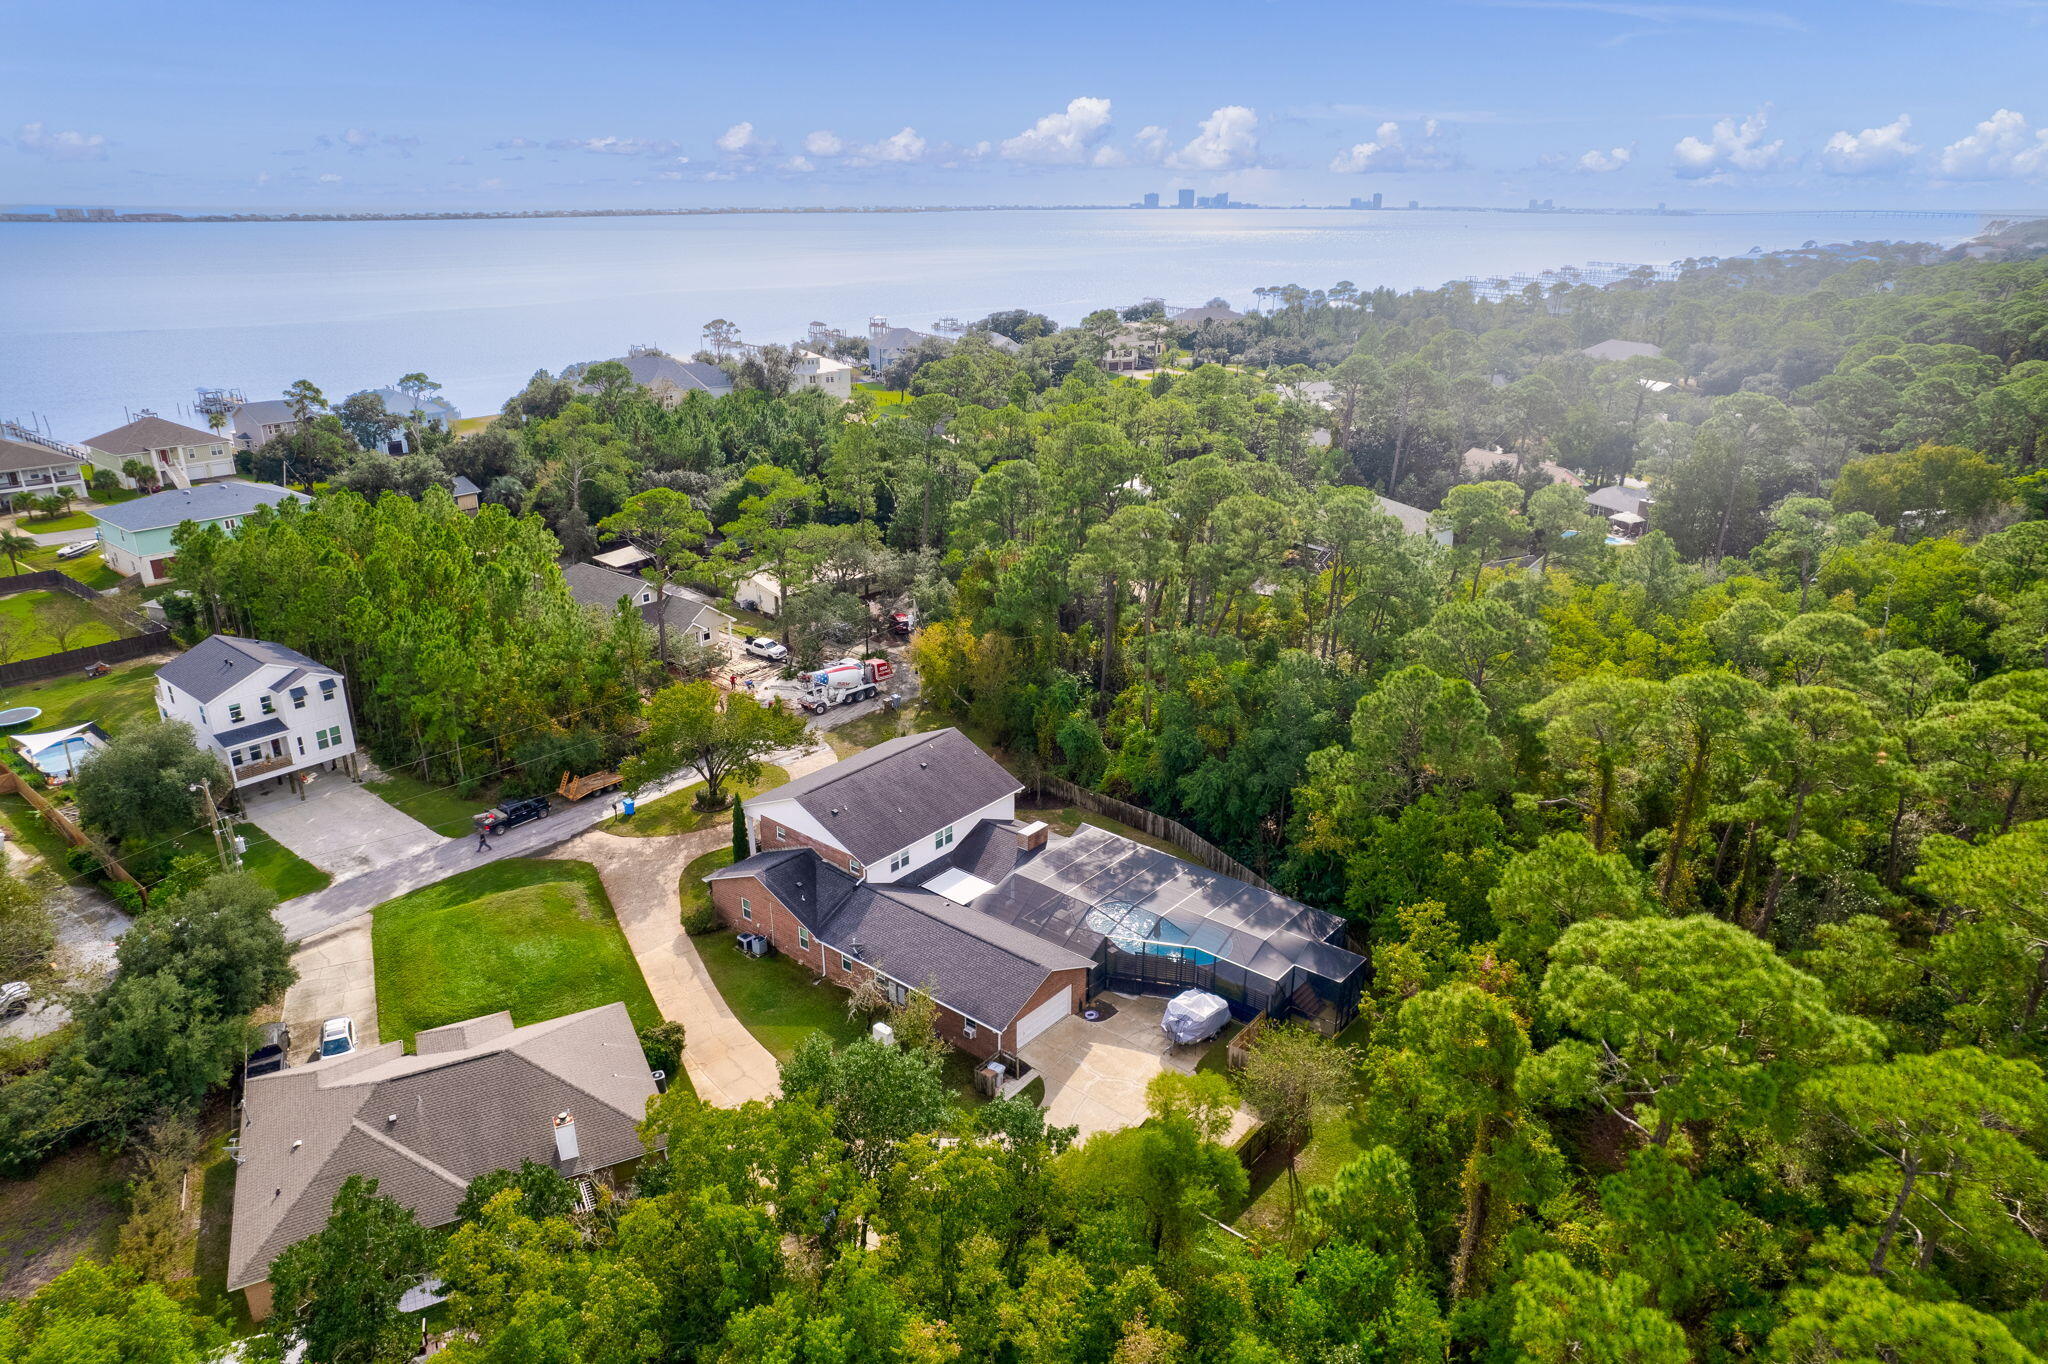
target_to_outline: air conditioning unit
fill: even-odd
[[[756,933],[741,933],[736,940],[741,951],[753,957],[764,957],[769,954],[770,946],[769,940],[763,935]]]

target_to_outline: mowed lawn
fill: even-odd
[[[73,511],[54,517],[24,517],[18,523],[20,530],[34,534],[54,533],[91,528],[98,524],[97,519],[89,513],[81,511]]]
[[[44,713],[21,729],[30,732],[41,732],[93,721],[114,735],[158,719],[154,698],[154,675],[162,660],[146,660],[115,666],[107,676],[88,680],[83,672],[0,690],[0,707],[37,706]]]
[[[364,787],[389,804],[445,837],[458,838],[474,836],[473,816],[492,807],[494,799],[484,796],[464,797],[455,789],[430,784],[406,773],[392,773],[364,782]]]
[[[639,805],[632,817],[616,816],[598,826],[608,833],[624,836],[646,837],[686,833],[720,824],[729,825],[732,817],[731,806],[709,812],[696,809],[695,800],[705,789],[705,783],[699,783]],[[787,771],[769,764],[753,783],[727,782],[725,795],[744,799],[786,783],[789,779]]]
[[[508,858],[444,880],[384,904],[372,913],[373,950],[381,1037],[411,1042],[418,1031],[508,1009],[517,1026],[623,1000],[637,1027],[653,1026],[661,1018],[617,921],[596,869],[586,862]]]
[[[121,575],[104,563],[100,549],[96,548],[85,554],[68,559],[59,559],[60,546],[47,546],[20,555],[18,566],[20,573],[54,570],[66,574],[98,592],[116,586],[122,581]],[[10,573],[16,570],[17,564],[8,561],[7,568]]]
[[[52,629],[52,611],[58,596],[50,591],[28,591],[0,598],[0,628],[6,628],[14,634],[13,659],[27,659],[108,642],[122,637],[123,632],[99,618],[88,618],[76,624],[60,644]]]

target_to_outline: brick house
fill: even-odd
[[[1061,838],[1041,822],[1018,820],[1014,803],[1022,784],[955,729],[902,736],[747,801],[750,856],[705,878],[722,920],[736,930],[757,933],[822,977],[850,987],[872,973],[899,1002],[909,989],[925,990],[939,1006],[941,1034],[977,1057],[1013,1056],[1100,989],[1166,994],[1194,985],[1223,995],[1242,1016],[1299,1014],[1340,1025],[1355,1014],[1365,960],[1341,946],[1343,923],[1334,916],[1089,825]]]

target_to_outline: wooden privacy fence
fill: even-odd
[[[90,838],[39,791],[10,768],[0,766],[0,793],[21,794],[45,821],[73,846],[92,849],[109,874],[140,888],[140,884],[120,862],[95,845]],[[53,868],[62,877],[67,869]]]
[[[126,662],[165,650],[169,644],[168,627],[154,621],[123,615],[126,626],[139,632],[129,637],[0,665],[0,686],[11,686],[83,670],[90,664]],[[70,576],[54,570],[0,577],[0,597],[33,590],[62,592],[96,604],[104,603],[101,595]]]
[[[1264,879],[1185,826],[1145,808],[1094,791],[1055,776],[1042,775],[1033,782],[1038,793],[1141,829],[1149,836],[1170,842],[1193,862],[1224,875],[1272,892],[1274,888]]]

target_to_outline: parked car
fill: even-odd
[[[752,656],[773,662],[780,662],[788,658],[788,649],[778,641],[770,637],[752,637],[745,642],[745,652]]]
[[[352,1017],[343,1016],[326,1020],[322,1026],[320,1053],[322,1059],[350,1054],[357,1049],[357,1032]]]
[[[890,619],[890,629],[893,634],[906,638],[910,636],[915,626],[915,620],[914,613],[907,611],[892,612]]]
[[[31,995],[30,987],[25,982],[11,982],[0,985],[0,1017],[6,1017],[25,1012],[29,1006]]]
[[[250,1052],[245,1068],[245,1078],[252,1078],[281,1070],[289,1065],[290,1032],[283,1023],[269,1023],[260,1026],[257,1031],[258,1046]]]
[[[505,801],[494,808],[475,817],[478,827],[486,833],[496,834],[530,821],[545,818],[551,813],[551,803],[545,795]]]
[[[81,557],[99,548],[99,541],[95,538],[70,543],[65,545],[58,550],[56,558],[60,560],[69,560]]]

